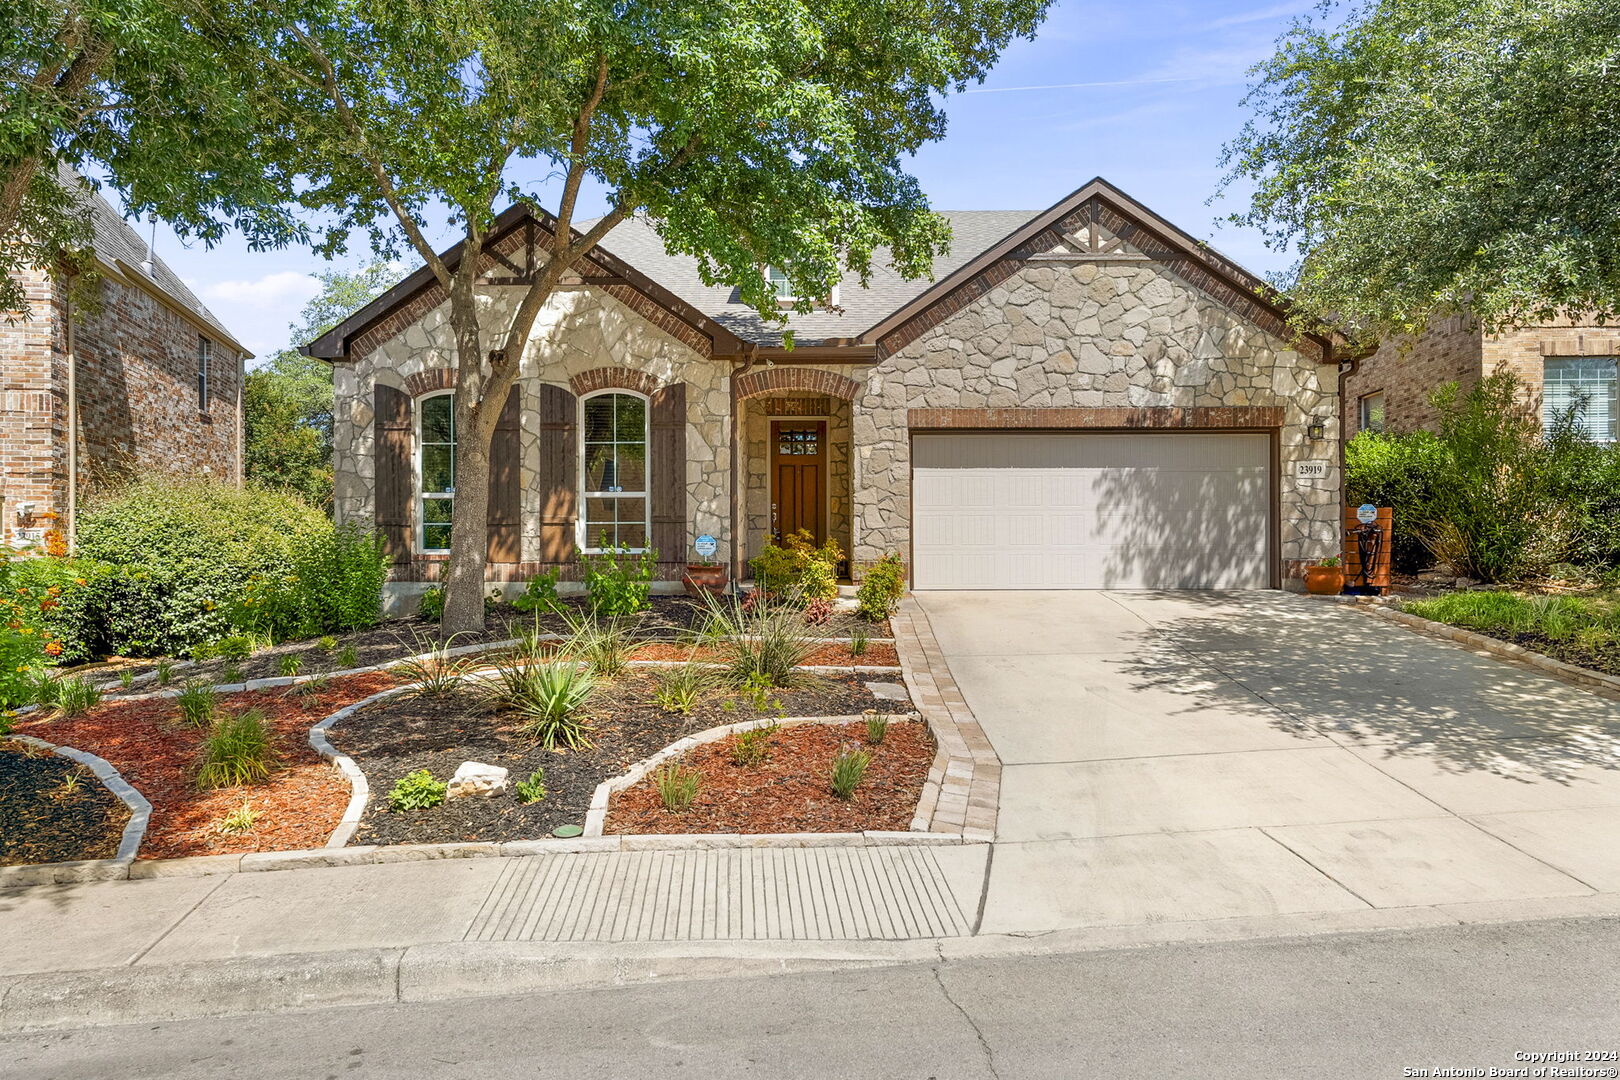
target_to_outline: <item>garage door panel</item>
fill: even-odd
[[[1181,433],[1100,434],[1070,433],[918,434],[913,443],[914,550],[917,588],[1264,588],[1270,583],[1270,451],[1267,436]]]

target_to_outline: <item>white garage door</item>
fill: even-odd
[[[1266,588],[1270,583],[1269,531],[1269,441],[1266,435],[1163,432],[1111,434],[1062,433],[917,433],[913,439],[914,589]]]

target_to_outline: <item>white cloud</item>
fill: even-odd
[[[226,280],[193,286],[208,305],[230,306],[237,309],[284,310],[289,319],[296,315],[296,306],[300,306],[319,292],[321,282],[312,275],[295,271],[280,271],[249,280]]]

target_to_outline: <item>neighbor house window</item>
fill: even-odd
[[[1575,425],[1595,441],[1612,442],[1617,439],[1617,419],[1620,415],[1620,401],[1617,396],[1617,360],[1613,357],[1549,357],[1544,360],[1543,424],[1549,427],[1566,413],[1575,410]]]
[[[450,548],[454,493],[456,429],[453,393],[443,393],[420,400],[418,437],[419,549],[428,552],[446,551]]]
[[[638,550],[648,546],[648,401],[642,396],[626,392],[606,392],[582,399],[582,496],[583,508],[581,546],[592,552],[608,546]]]
[[[198,408],[200,412],[208,412],[209,389],[208,385],[211,354],[211,340],[199,334],[197,349],[197,392]]]
[[[1385,394],[1381,391],[1362,396],[1359,400],[1358,430],[1377,432],[1383,432],[1385,428]]]
[[[791,284],[786,274],[781,270],[775,267],[766,267],[766,277],[775,294],[777,300],[783,302],[792,302],[795,298]]]

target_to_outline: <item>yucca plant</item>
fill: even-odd
[[[217,705],[217,697],[215,691],[209,686],[195,682],[188,682],[174,699],[182,721],[196,728],[207,728],[213,719]]]
[[[485,686],[484,694],[489,704],[496,708],[513,711],[523,719],[524,730],[538,739],[546,749],[554,749],[559,746],[580,750],[591,745],[586,735],[587,726],[574,715],[595,689],[595,678],[587,667],[567,660],[541,663],[509,662],[497,665],[494,679]]]
[[[204,790],[258,783],[268,778],[276,762],[272,732],[261,710],[251,709],[236,716],[219,719],[204,740],[201,761],[196,780],[197,786]]]
[[[411,693],[421,696],[444,697],[455,692],[475,662],[471,657],[455,657],[450,655],[456,637],[440,642],[433,635],[417,630],[414,634],[414,653],[410,658],[395,665],[392,671],[406,682],[412,685]]]
[[[704,694],[713,689],[718,681],[718,675],[715,669],[703,666],[689,660],[679,666],[667,669],[657,676],[654,697],[655,702],[665,710],[683,715],[688,715]]]
[[[739,685],[762,685],[786,688],[803,688],[814,685],[818,680],[798,668],[825,639],[825,632],[806,623],[801,610],[796,603],[755,604],[747,607],[735,598],[724,600],[707,593],[703,595],[706,619],[701,635],[703,641],[716,647],[725,656],[731,678]]]
[[[561,614],[567,626],[566,638],[560,650],[561,654],[587,663],[594,674],[606,678],[613,678],[623,673],[633,658],[645,645],[637,636],[641,619],[637,616],[599,616],[591,612],[573,612],[564,610]]]

